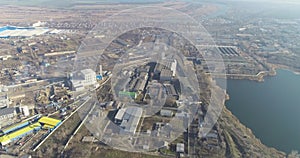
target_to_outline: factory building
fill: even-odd
[[[125,114],[126,110],[124,107],[123,109],[119,109],[116,115],[115,116],[115,123],[120,124],[122,122],[124,114]]]
[[[1,130],[1,131],[3,134],[7,134],[11,132],[22,128],[29,125],[29,122],[27,121],[23,122],[21,122],[14,125],[13,125]]]
[[[94,72],[92,69],[85,69],[78,72],[72,74],[71,77],[72,89],[76,91],[78,91],[83,90],[85,86],[89,86],[98,84],[97,83],[96,76],[95,70]]]
[[[141,79],[137,79],[135,84],[132,90],[130,91],[137,92],[138,92],[142,84],[142,80]]]
[[[0,145],[3,146],[4,146],[19,139],[23,137],[39,130],[43,127],[44,129],[48,129],[52,130],[61,124],[61,120],[59,120],[47,117],[41,117],[41,118],[37,120],[37,122],[30,124],[30,122],[29,121],[21,122],[6,128],[1,130],[2,137],[1,135],[0,140]]]
[[[136,83],[137,85],[138,80],[139,79],[135,78],[133,79],[129,82],[127,86],[129,89],[129,91],[133,91],[131,92],[135,91]]]
[[[27,106],[22,106],[21,108],[22,114],[26,117],[30,115],[29,107]]]
[[[115,122],[119,124],[119,126],[123,129],[119,132],[122,134],[135,134],[140,120],[142,116],[143,111],[142,108],[131,107],[129,108],[119,109],[119,110],[115,116]]]
[[[172,72],[172,76],[175,77],[176,73],[177,64],[177,60],[175,58],[174,60],[171,64],[170,68]]]
[[[150,66],[148,66],[144,68],[140,68],[136,70],[135,75],[136,73],[136,78],[132,78],[128,84],[127,87],[130,90],[128,91],[142,93],[145,89],[148,82],[148,78],[149,78],[148,74],[149,72]]]
[[[61,120],[59,120],[47,117],[42,117],[37,121],[42,124],[44,129],[53,129],[60,125],[61,124]]]
[[[15,115],[16,117],[16,112],[15,108],[3,108],[5,109],[0,109],[0,121],[1,121],[13,118]]]
[[[160,75],[160,81],[164,82],[165,81],[171,81],[172,79],[173,72],[171,70],[167,69],[162,69]]]
[[[182,143],[177,143],[176,146],[176,152],[179,153],[184,153],[184,144]]]
[[[157,63],[154,69],[154,76],[158,79],[163,82],[166,81],[171,81],[174,76],[175,78],[176,74],[177,62],[175,59],[171,61],[167,61],[165,65],[160,63]]]
[[[173,116],[173,112],[170,110],[161,110],[160,113],[161,116],[168,117],[172,117]]]
[[[8,107],[9,103],[9,99],[8,99],[7,95],[3,95],[5,96],[0,96],[0,108],[3,108]]]
[[[15,141],[25,136],[41,129],[41,125],[38,121],[37,123],[32,124],[26,127],[20,129],[8,134],[1,137],[0,138],[0,145],[3,146],[4,146],[10,143],[11,142]]]
[[[149,82],[147,88],[147,92],[145,93],[149,95],[149,96],[153,95],[156,96],[157,99],[164,99],[164,94],[163,96],[164,92],[165,92],[163,87],[159,84],[158,83],[156,80],[152,80],[154,81]]]
[[[145,90],[147,82],[148,82],[148,76],[149,78],[148,73],[141,73],[141,81],[142,79],[140,86],[138,87],[138,91],[141,92],[143,92]]]
[[[174,86],[175,85],[169,84],[164,84],[165,88],[166,88],[166,92],[168,97],[169,98],[177,100],[179,99],[179,96]]]

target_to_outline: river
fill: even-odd
[[[260,83],[255,81],[243,80],[227,80],[227,91],[231,98],[226,103],[227,107],[241,122],[252,130],[256,137],[260,139],[266,145],[288,153],[293,150],[297,150],[300,151],[300,75],[297,75],[292,72],[285,70],[277,70],[277,75],[273,77],[267,77],[264,82]]]

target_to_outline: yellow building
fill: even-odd
[[[42,124],[43,126],[43,128],[50,129],[48,128],[53,129],[59,125],[60,125],[61,121],[62,120],[59,120],[47,117],[41,117],[38,122]]]
[[[41,129],[41,125],[38,121],[37,123],[32,124],[21,129],[15,131],[7,135],[5,135],[1,137],[0,138],[0,143],[3,147],[4,146],[10,143],[11,142],[12,142],[19,139],[20,138],[21,138],[37,130],[40,130]]]

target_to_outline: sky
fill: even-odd
[[[34,6],[51,7],[58,8],[69,7],[75,4],[81,3],[88,4],[92,4],[99,3],[97,4],[106,3],[112,3],[110,2],[117,3],[125,3],[129,2],[131,3],[135,2],[140,3],[158,2],[165,1],[174,1],[172,0],[0,0],[0,5],[15,5],[30,6]],[[252,3],[250,2],[261,3],[269,3],[272,5],[278,4],[279,5],[285,4],[289,5],[293,5],[297,4],[297,7],[299,4],[299,10],[300,8],[300,0],[176,0],[179,1],[200,2],[213,2],[226,3],[228,4],[236,2],[246,2]]]

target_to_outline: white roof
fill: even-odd
[[[120,126],[124,128],[124,132],[132,133],[134,134],[138,125],[139,121],[142,116],[143,110],[142,108],[132,107],[128,107],[130,108],[126,108],[123,110],[125,111],[121,113],[123,115],[122,120],[122,122]],[[122,110],[121,108],[119,111]]]
[[[119,109],[115,117],[115,119],[120,120],[122,120],[124,114],[126,110],[127,109]]]
[[[182,143],[177,143],[176,148],[176,152],[184,152],[184,144]]]
[[[87,74],[96,74],[94,73],[96,72],[91,69],[85,69],[80,71],[82,72],[80,73]]]
[[[160,111],[160,114],[164,116],[172,116],[173,114],[174,113],[170,110],[164,110],[164,109]]]

